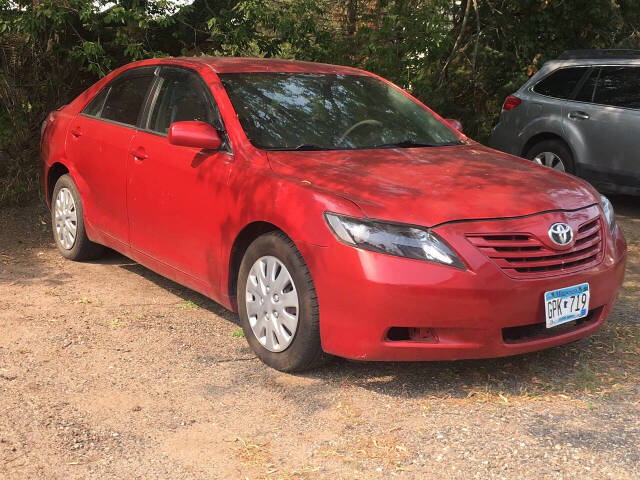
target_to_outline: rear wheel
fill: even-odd
[[[58,179],[54,188],[51,208],[53,235],[60,253],[66,258],[76,261],[86,260],[98,257],[103,253],[104,247],[89,240],[86,235],[84,224],[82,202],[76,186],[69,175],[65,174]]]
[[[259,237],[248,248],[240,266],[237,295],[240,320],[245,336],[251,348],[264,363],[278,370],[287,372],[306,370],[320,365],[328,357],[322,350],[320,340],[318,301],[311,276],[302,256],[290,239],[281,232],[270,232]]]
[[[544,140],[533,145],[526,154],[526,158],[531,160],[540,165],[556,170],[569,173],[575,173],[573,155],[567,146],[559,140],[550,139]]]

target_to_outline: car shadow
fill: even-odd
[[[338,387],[345,383],[381,394],[395,397],[418,398],[433,396],[458,399],[473,397],[483,398],[504,396],[508,397],[538,395],[548,391],[563,392],[593,388],[593,372],[608,369],[619,360],[605,344],[599,334],[570,344],[538,352],[510,357],[491,359],[427,362],[360,362],[333,357],[327,364],[312,371],[292,374],[298,377],[320,380],[324,385]],[[145,279],[185,301],[192,302],[202,309],[212,313],[234,324],[239,325],[238,315],[226,309],[207,297],[180,285],[113,251],[109,251],[103,258],[96,262],[120,267]],[[273,373],[267,366],[258,363],[249,367],[270,377]]]
[[[111,249],[107,249],[104,255],[99,259],[91,261],[91,263],[116,266],[135,274],[153,283],[159,287],[187,302],[191,302],[200,308],[208,311],[234,324],[239,325],[238,315],[228,310],[219,304],[204,295],[179,284],[153,271],[133,260]]]
[[[637,331],[633,324],[638,321],[638,307],[640,296],[627,288],[622,292],[616,308],[601,331],[592,336],[573,343],[537,352],[510,357],[490,359],[428,362],[363,362],[334,358],[328,364],[313,371],[294,374],[295,376],[318,380],[328,387],[337,387],[345,383],[391,397],[422,398],[430,397],[460,399],[473,398],[507,402],[514,397],[534,397],[546,394],[577,394],[601,391],[639,370],[637,366],[630,366],[628,352],[640,345]],[[111,250],[96,263],[117,266],[148,280],[183,300],[188,301],[238,326],[239,317],[207,297],[180,285]],[[639,240],[635,226],[640,223],[640,204],[635,197],[615,196],[612,200],[619,218],[624,219],[623,229],[628,240],[635,245]],[[265,366],[257,363],[250,366],[270,377],[273,372]],[[627,278],[637,276],[633,257],[628,264]],[[604,379],[601,372],[607,372]]]
[[[483,397],[504,395],[511,396],[536,396],[550,391],[562,392],[584,388],[581,375],[589,377],[585,370],[585,365],[594,363],[592,359],[585,358],[584,351],[592,347],[593,339],[583,339],[573,344],[556,347],[538,352],[510,357],[491,359],[426,362],[357,362],[336,358],[328,367],[299,375],[331,382],[338,380],[384,395],[414,398],[433,396],[455,398]]]
[[[622,217],[629,217],[633,221],[640,222],[640,196],[616,195],[608,195],[614,207],[614,210],[617,216]]]

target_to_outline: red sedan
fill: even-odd
[[[608,200],[582,180],[481,146],[458,131],[459,123],[444,120],[407,93],[382,78],[355,68],[284,60],[221,58],[152,59],[127,65],[102,79],[66,106],[50,114],[43,125],[41,151],[43,188],[52,213],[55,240],[62,255],[75,261],[98,256],[106,245],[171,279],[193,289],[238,312],[247,341],[262,361],[279,370],[291,371],[314,367],[330,354],[362,360],[442,360],[504,356],[536,350],[574,341],[599,329],[615,303],[624,273],[627,247]]]

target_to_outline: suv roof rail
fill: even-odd
[[[640,50],[626,49],[599,49],[597,50],[569,50],[562,53],[558,58],[559,60],[582,59],[640,59]]]

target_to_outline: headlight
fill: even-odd
[[[614,230],[616,223],[614,211],[613,207],[611,203],[607,197],[601,194],[601,205],[610,230],[611,232]]]
[[[465,269],[464,265],[449,246],[435,234],[427,230],[405,225],[375,221],[344,216],[326,212],[325,217],[334,234],[341,242],[355,247],[377,252],[408,258],[428,261]]]

